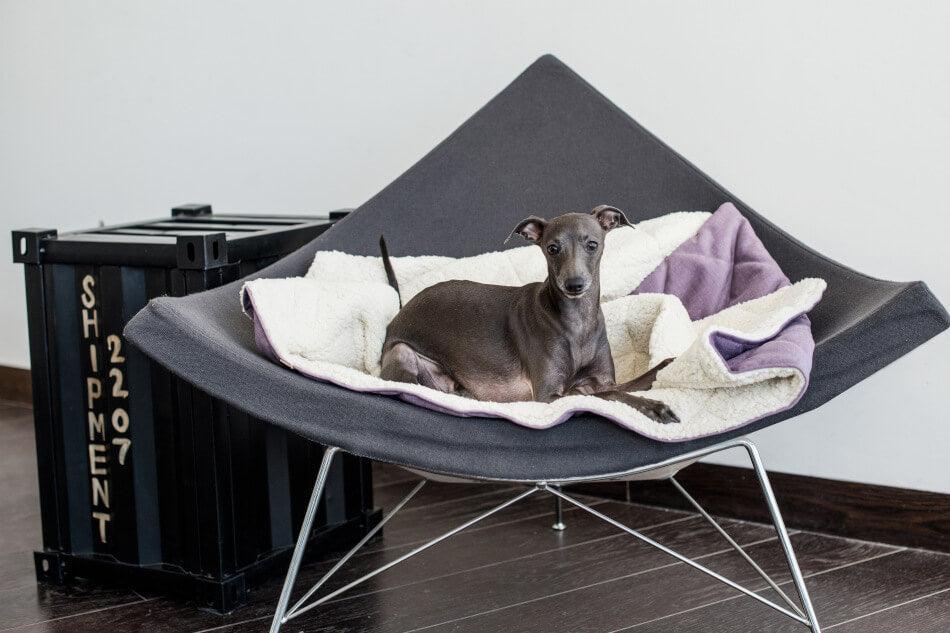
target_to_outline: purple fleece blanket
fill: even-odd
[[[791,283],[758,238],[749,222],[732,203],[724,203],[701,228],[697,234],[674,251],[635,289],[634,294],[649,293],[673,294],[679,298],[693,320],[700,320],[732,306],[767,295]],[[732,373],[777,367],[793,367],[801,371],[808,385],[815,345],[808,316],[801,314],[788,323],[778,335],[763,341],[738,340],[720,333],[714,335],[711,341]]]

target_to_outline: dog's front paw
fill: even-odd
[[[680,423],[679,419],[670,407],[661,401],[647,400],[647,402],[641,410],[646,416],[655,421],[662,424]]]

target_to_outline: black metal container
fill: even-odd
[[[62,234],[53,230],[33,229],[13,232],[14,258],[25,270],[44,551],[35,553],[37,579],[62,584],[79,577],[181,596],[224,613],[246,602],[247,590],[272,572],[280,576],[285,570],[324,448],[237,411],[177,378],[127,345],[121,335],[124,325],[149,299],[163,295],[181,296],[219,286],[260,269],[319,235],[346,212],[333,212],[329,217],[213,215],[209,205],[186,205],[173,209],[171,218]],[[309,550],[360,538],[379,518],[373,507],[370,463],[346,455],[331,474]]]

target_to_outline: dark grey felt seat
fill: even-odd
[[[397,180],[315,241],[258,274],[267,278],[304,275],[316,251],[333,249],[376,256],[378,235],[385,234],[393,254],[471,255],[498,249],[513,225],[526,214],[550,215],[609,202],[625,210],[632,219],[643,220],[677,210],[712,210],[730,200],[747,216],[766,245],[792,280],[815,275],[829,282],[825,297],[811,314],[817,346],[810,388],[795,408],[728,434],[684,443],[667,444],[649,440],[593,415],[577,416],[551,430],[533,431],[499,419],[454,417],[414,406],[391,397],[360,394],[308,379],[264,359],[255,350],[250,322],[240,313],[237,283],[189,297],[155,299],[129,323],[125,334],[136,345],[178,375],[247,412],[312,439],[358,455],[437,472],[498,479],[541,480],[603,475],[661,461],[780,422],[823,404],[948,327],[948,313],[922,282],[900,283],[876,280],[839,264],[810,249],[763,218],[636,123],[554,57],[540,58],[507,88]]]

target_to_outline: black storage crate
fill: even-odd
[[[284,573],[324,448],[246,415],[178,379],[125,343],[121,335],[125,323],[151,298],[163,295],[182,296],[228,283],[264,267],[325,231],[343,211],[329,217],[212,215],[210,205],[187,205],[173,209],[171,218],[58,235],[54,230],[13,231],[14,261],[24,264],[26,285],[44,552],[35,553],[37,579],[62,584],[81,577],[182,596],[225,613],[245,602],[247,589],[270,574]],[[312,538],[315,550],[361,537],[379,519],[372,498],[370,462],[347,455],[335,461]]]

